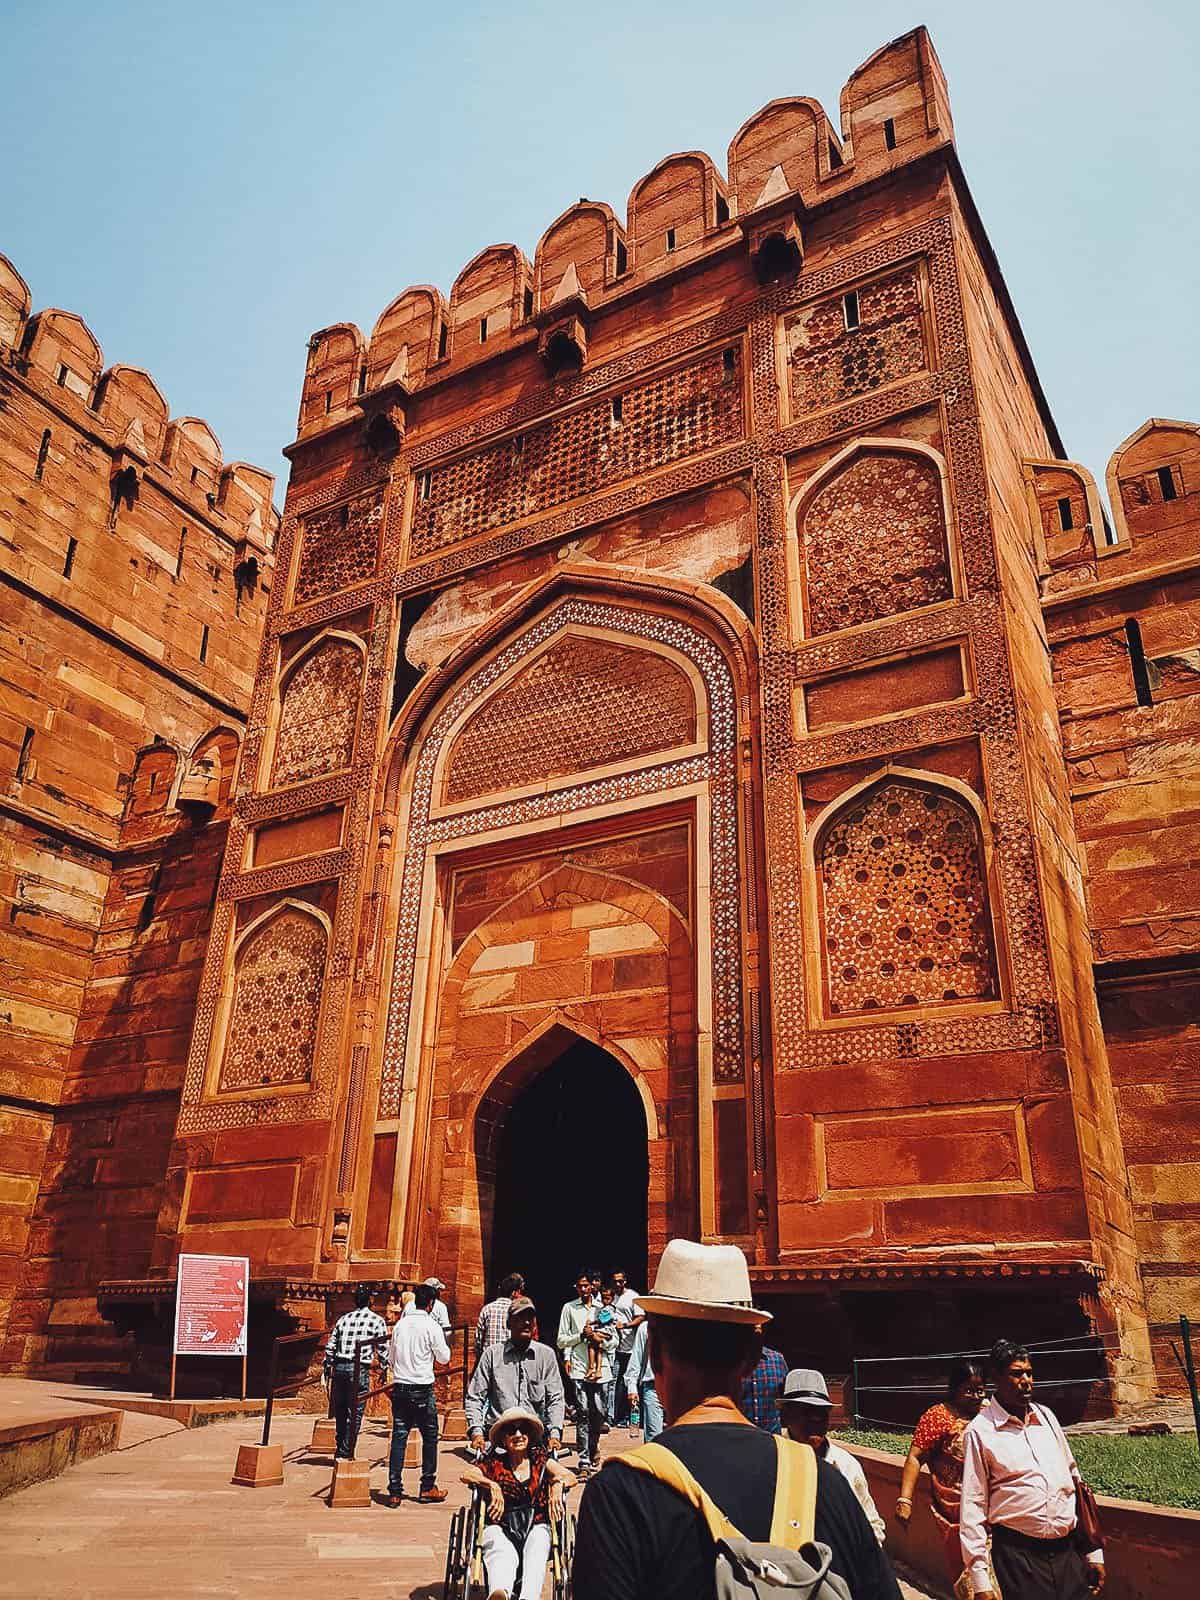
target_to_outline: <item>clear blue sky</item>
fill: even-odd
[[[744,118],[773,96],[797,92],[819,97],[836,125],[840,84],[878,45],[924,21],[949,79],[959,151],[1069,452],[1101,475],[1110,450],[1149,415],[1200,418],[1200,327],[1195,286],[1200,249],[1200,6],[1193,0],[890,3],[751,0],[719,7],[680,0],[414,5],[367,0],[203,4],[8,0],[0,129],[0,245],[31,284],[35,308],[53,303],[84,315],[109,361],[142,365],[156,377],[174,413],[205,416],[227,454],[285,473],[279,450],[292,436],[308,333],[342,319],[369,329],[383,305],[410,283],[433,282],[447,292],[460,267],[489,242],[516,241],[529,255],[546,224],[580,195],[606,199],[621,216],[631,185],[669,151],[701,147],[722,166],[728,140]]]

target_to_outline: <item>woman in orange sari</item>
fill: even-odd
[[[955,1361],[948,1374],[947,1399],[929,1408],[919,1419],[904,1466],[895,1516],[902,1529],[906,1527],[912,1514],[913,1498],[922,1465],[930,1467],[932,1512],[942,1536],[947,1564],[956,1589],[963,1570],[958,1527],[960,1512],[964,1454],[963,1433],[985,1403],[986,1391],[982,1365],[972,1360]]]

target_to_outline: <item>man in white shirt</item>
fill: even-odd
[[[612,1353],[616,1345],[616,1333],[603,1334],[593,1325],[599,1300],[594,1296],[592,1275],[584,1271],[576,1280],[577,1296],[562,1307],[556,1342],[566,1361],[567,1373],[576,1388],[576,1424],[581,1473],[586,1476],[591,1469],[599,1466],[599,1441],[605,1425],[604,1400],[607,1387],[613,1376]],[[599,1379],[587,1379],[589,1347],[594,1344],[599,1348]]]
[[[975,1600],[997,1600],[988,1566],[988,1533],[996,1583],[1005,1600],[1082,1600],[1103,1588],[1105,1575],[1102,1550],[1089,1551],[1085,1560],[1076,1540],[1078,1467],[1058,1421],[1047,1408],[1032,1403],[1033,1373],[1027,1349],[1002,1339],[992,1349],[990,1363],[996,1393],[965,1429],[960,1541]]]
[[[614,1396],[609,1408],[609,1421],[618,1426],[628,1415],[629,1407],[626,1377],[637,1329],[645,1320],[638,1304],[637,1293],[629,1288],[625,1271],[617,1270],[612,1273],[611,1280],[614,1293],[614,1307],[621,1325],[615,1357],[615,1371]]]
[[[849,1483],[880,1545],[885,1543],[886,1526],[876,1507],[861,1465],[853,1455],[829,1439],[828,1432],[832,1403],[823,1374],[813,1369],[792,1369],[787,1374],[779,1400],[781,1418],[784,1430],[792,1440],[808,1444],[819,1458],[828,1461]]]
[[[434,1292],[434,1298],[429,1310],[429,1313],[439,1326],[448,1340],[451,1329],[450,1317],[446,1304],[440,1297],[446,1287],[443,1281],[435,1276],[430,1276],[424,1280],[424,1286],[431,1288]],[[401,1313],[402,1317],[411,1315],[417,1309],[415,1297],[406,1304]]]
[[[393,1328],[389,1350],[389,1372],[393,1418],[389,1463],[388,1506],[400,1506],[403,1497],[402,1476],[409,1431],[418,1427],[423,1441],[419,1502],[436,1503],[447,1499],[447,1491],[437,1487],[438,1421],[434,1391],[435,1364],[448,1364],[451,1354],[442,1328],[430,1313],[436,1296],[432,1286],[423,1283],[416,1288],[411,1314],[402,1315]]]

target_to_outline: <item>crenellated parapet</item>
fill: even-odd
[[[272,503],[274,475],[243,462],[225,463],[220,442],[205,420],[192,417],[172,418],[165,398],[152,377],[142,369],[121,364],[105,368],[100,344],[81,317],[56,307],[33,312],[30,290],[11,262],[0,255],[0,370],[19,376],[36,391],[39,399],[111,454],[114,499],[133,493],[143,477],[150,477],[182,507],[241,549],[236,561],[252,556],[260,566],[270,565],[279,520]]]
[[[724,174],[703,151],[670,154],[632,186],[623,223],[606,203],[584,198],[563,212],[542,235],[531,263],[515,244],[490,245],[462,269],[447,298],[427,284],[405,290],[383,312],[367,340],[354,324],[334,324],[311,337],[298,426],[301,441],[361,417],[357,401],[384,383],[403,351],[408,389],[413,392],[506,351],[534,344],[550,369],[555,306],[569,301],[562,328],[579,361],[586,357],[586,317],[723,251],[767,249],[762,273],[769,275],[772,241],[782,240],[781,260],[795,259],[803,218],[821,206],[953,142],[945,79],[924,27],[883,46],[850,76],[840,96],[840,136],[816,100],[800,97],[773,100],[740,127],[729,146]]]

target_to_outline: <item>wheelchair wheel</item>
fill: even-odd
[[[563,1516],[558,1525],[558,1538],[560,1557],[561,1577],[556,1573],[553,1585],[553,1600],[569,1600],[572,1592],[572,1564],[574,1555],[575,1531],[574,1517],[569,1510],[564,1510]]]
[[[465,1548],[466,1538],[467,1508],[461,1507],[453,1513],[449,1531],[443,1590],[445,1600],[463,1600],[466,1569]]]

